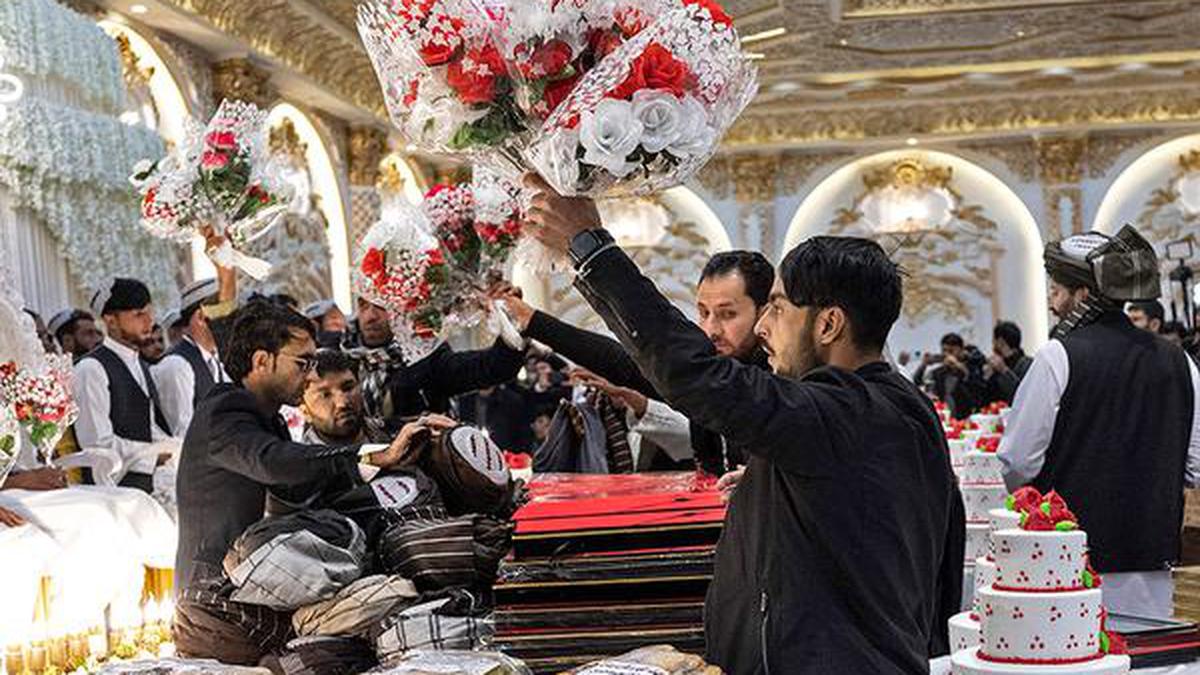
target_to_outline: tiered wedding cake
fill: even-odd
[[[989,583],[977,588],[976,603],[981,632],[979,645],[956,652],[952,658],[953,674],[982,675],[997,673],[1060,673],[1093,674],[1127,673],[1130,666],[1129,657],[1115,654],[1123,650],[1118,640],[1105,632],[1099,577],[1087,565],[1087,537],[1061,498],[1052,492],[1044,497],[1030,487],[1016,493],[1010,502],[1020,516],[1020,527],[999,529],[992,534],[994,565]]]

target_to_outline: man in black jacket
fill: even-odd
[[[444,413],[448,411],[451,397],[504,383],[514,379],[524,362],[524,346],[509,345],[503,338],[487,349],[457,353],[444,343],[420,361],[407,363],[394,339],[388,310],[363,298],[357,300],[357,317],[352,330],[342,348],[361,363],[360,373],[368,418],[392,434],[408,419],[425,412]]]
[[[716,353],[767,370],[767,360],[754,329],[766,306],[775,275],[774,268],[761,253],[737,250],[715,254],[703,268],[697,288],[697,310],[700,327],[712,343]],[[558,353],[607,380],[613,385],[634,390],[649,398],[661,400],[662,396],[641,372],[635,362],[615,340],[567,324],[543,312],[534,310],[514,294],[504,299],[524,335],[545,344]],[[739,470],[748,460],[749,452],[736,444],[730,444],[725,437],[693,422],[690,431],[696,465],[706,473],[720,477]]]
[[[360,458],[360,445],[328,446],[293,443],[278,409],[283,405],[298,405],[316,359],[313,323],[288,308],[259,300],[240,309],[232,325],[224,362],[232,383],[217,384],[197,408],[183,444],[178,473],[179,540],[175,567],[177,595],[174,637],[181,656],[215,658],[227,663],[252,665],[281,648],[291,632],[289,616],[261,606],[233,602],[229,599],[232,589],[223,572],[222,561],[232,542],[250,525],[263,518],[267,488],[318,484],[334,475],[361,484],[360,461],[382,468],[399,464],[411,439],[425,423],[408,424],[389,446]]]
[[[538,177],[526,179],[534,190],[529,229],[551,248],[569,251],[578,271],[576,284],[670,405],[750,450],[751,460],[730,504],[705,611],[708,658],[733,675],[768,673],[928,673],[928,657],[945,649],[946,618],[959,609],[964,522],[941,427],[930,401],[884,362],[881,349],[902,305],[899,271],[877,244],[863,239],[819,237],[806,241],[787,255],[758,329],[775,375],[715,354],[711,342],[665,299],[602,228],[591,200],[560,197]]]

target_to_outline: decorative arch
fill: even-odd
[[[283,102],[274,106],[268,114],[268,126],[274,127],[286,120],[291,123],[305,149],[305,158],[309,172],[312,194],[318,198],[327,224],[326,232],[330,255],[330,282],[333,298],[343,310],[349,312],[352,308],[347,200],[330,150],[330,145],[306,113],[289,103]]]
[[[197,112],[179,82],[184,81],[172,59],[164,55],[151,40],[129,25],[108,19],[98,21],[98,26],[116,40],[127,70],[127,78],[143,78],[153,103],[155,115],[152,121],[144,117],[126,121],[147,123],[170,146],[174,146],[183,138],[186,120]]]
[[[425,179],[423,173],[406,156],[399,152],[391,152],[381,160],[380,167],[379,188],[385,199],[394,196],[400,196],[411,204],[418,205],[422,200],[425,193],[431,187]]]
[[[894,351],[935,349],[943,333],[958,332],[988,351],[993,323],[1001,318],[1016,321],[1024,331],[1027,351],[1040,346],[1049,331],[1045,276],[1041,261],[1042,239],[1031,212],[1014,190],[991,172],[959,156],[937,151],[908,149],[883,152],[850,160],[818,183],[799,206],[785,236],[784,252],[811,236],[826,234],[864,235],[880,241],[913,274],[906,283],[906,311],[893,329],[891,339]],[[899,193],[927,195],[928,203],[915,205],[911,217],[884,229],[871,224],[884,219],[863,212],[879,208],[880,199],[898,199]],[[915,224],[929,211],[947,214],[940,223],[922,228]],[[904,215],[904,203],[890,205],[891,213]],[[921,191],[905,192],[896,186],[925,186]]]

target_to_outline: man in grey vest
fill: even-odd
[[[1038,351],[1018,389],[998,454],[1009,489],[1031,484],[1042,491],[1056,490],[1064,497],[1088,533],[1090,563],[1104,576],[1104,605],[1113,612],[1161,618],[1173,615],[1172,565],[1179,559],[1185,487],[1195,486],[1200,462],[1200,373],[1180,347],[1135,326],[1122,310],[1125,302],[1155,299],[1160,293],[1159,263],[1150,244],[1128,225],[1113,237],[1097,233],[1080,234],[1046,245],[1045,262],[1050,281],[1050,306],[1060,320],[1047,344]]]
[[[217,279],[211,278],[193,282],[183,290],[181,298],[181,320],[185,325],[182,338],[152,370],[157,385],[168,424],[181,437],[186,433],[195,407],[215,384],[229,380],[219,359],[216,342],[202,307],[217,303],[219,288]]]
[[[79,408],[75,429],[79,448],[107,451],[117,464],[111,476],[94,476],[97,483],[115,481],[120,485],[152,492],[154,468],[178,448],[162,409],[149,365],[140,358],[139,349],[149,339],[154,322],[149,290],[142,282],[133,279],[117,278],[93,296],[91,304],[94,315],[102,318],[108,333],[102,343],[81,359],[75,368],[74,392]]]

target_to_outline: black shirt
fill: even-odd
[[[216,385],[198,406],[182,446],[177,477],[179,536],[175,567],[177,588],[202,587],[222,579],[222,561],[230,545],[248,526],[263,518],[267,489],[272,486],[293,486],[317,483],[335,474],[360,483],[357,466],[358,446],[334,447],[308,445],[292,442],[282,416],[267,416],[260,410],[253,395],[242,386],[225,383]]]
[[[960,608],[964,518],[941,426],[930,402],[910,383],[880,361],[854,372],[822,367],[795,381],[716,355],[710,341],[657,291],[622,251],[614,248],[599,254],[575,283],[668,403],[693,420],[752,452],[748,469],[730,504],[705,611],[708,659],[734,675],[765,673],[927,673],[929,655],[944,651],[946,620]]]

